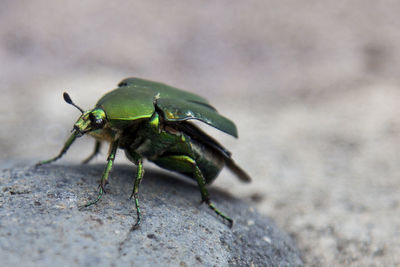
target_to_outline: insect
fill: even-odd
[[[217,176],[225,165],[239,177],[243,182],[250,182],[250,177],[231,159],[231,153],[215,140],[197,127],[189,120],[197,120],[207,124],[235,137],[238,137],[237,130],[233,122],[218,113],[205,98],[165,84],[137,78],[128,78],[121,81],[117,88],[104,95],[91,110],[84,111],[73,102],[67,93],[63,94],[64,100],[78,109],[82,114],[73,126],[72,133],[57,156],[51,159],[39,162],[37,165],[47,164],[55,161],[63,156],[78,137],[88,134],[96,139],[94,152],[82,163],[88,163],[99,152],[102,142],[110,142],[106,167],[102,175],[97,198],[93,201],[86,204],[85,207],[95,204],[100,200],[105,191],[105,186],[108,180],[118,148],[124,150],[127,158],[137,166],[136,176],[130,198],[134,198],[137,214],[136,222],[133,228],[137,228],[141,222],[141,214],[139,202],[139,186],[144,174],[143,163],[144,158],[163,168],[178,172],[195,180],[199,187],[202,199],[214,212],[227,221],[232,226],[233,220],[222,212],[211,202],[206,185],[211,183]]]

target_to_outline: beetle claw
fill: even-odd
[[[202,201],[201,199],[200,204],[206,203],[208,206],[208,203],[211,201],[207,198],[202,198]]]
[[[140,218],[138,218],[135,224],[132,226],[131,231],[137,230],[140,226],[141,221]]]

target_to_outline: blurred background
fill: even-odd
[[[232,151],[235,159],[255,179],[251,185],[243,185],[227,171],[222,172],[214,185],[229,191],[234,196],[248,200],[262,213],[271,217],[295,239],[308,266],[365,266],[400,265],[400,120],[399,116],[400,106],[400,1],[296,1],[292,0],[244,1],[112,1],[96,0],[59,2],[42,0],[24,1],[1,0],[0,5],[0,157],[4,167],[16,161],[34,162],[51,157],[58,153],[80,112],[63,101],[62,93],[67,90],[75,102],[85,110],[91,108],[104,93],[114,88],[121,79],[132,76],[164,82],[206,96],[220,112],[233,120],[238,126],[240,138],[236,140],[209,127],[205,128]],[[82,138],[59,163],[78,162],[90,154],[94,142],[89,138]],[[106,162],[105,148],[95,162]],[[122,164],[124,156],[120,152],[118,159]]]

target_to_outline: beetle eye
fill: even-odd
[[[100,118],[101,119],[96,119],[94,115],[92,114],[94,113],[89,113],[89,118],[91,122],[92,126],[92,127],[97,128],[101,128],[104,124],[104,120]]]

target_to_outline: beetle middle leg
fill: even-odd
[[[198,184],[201,194],[203,203],[204,202],[218,215],[229,222],[231,228],[233,224],[233,220],[229,217],[220,211],[210,200],[208,191],[206,187],[206,182],[202,172],[198,166],[195,160],[189,156],[185,155],[170,155],[168,156],[161,157],[154,161],[158,165],[171,170],[183,173],[189,173],[187,172],[193,173],[193,176],[196,180]]]
[[[138,196],[139,186],[144,174],[143,165],[143,161],[141,158],[136,161],[137,169],[137,171],[131,196],[130,195],[131,200],[133,196],[134,199],[137,212],[137,219],[135,224],[132,228],[132,230],[133,230],[137,229],[140,225],[141,221],[141,213],[139,204],[139,200]]]
[[[118,140],[113,142],[110,146],[109,154],[107,160],[107,164],[103,173],[101,181],[99,187],[99,191],[98,196],[95,200],[88,203],[84,205],[84,207],[88,207],[92,205],[97,203],[101,198],[105,192],[104,188],[106,184],[115,158],[118,146]]]

